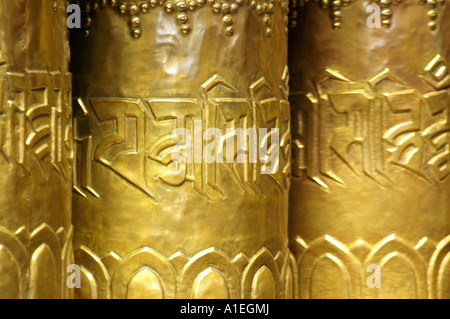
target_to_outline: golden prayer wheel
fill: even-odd
[[[378,2],[336,0],[291,4],[291,15],[297,25],[290,30],[289,55],[292,81],[291,88],[293,165],[290,195],[290,247],[294,257],[295,296],[301,298],[450,298],[450,165],[449,161],[450,71],[450,7],[442,1],[398,1],[382,0]]]
[[[291,296],[292,278],[288,250],[288,195],[290,172],[290,115],[288,99],[287,44],[288,1],[204,1],[129,1],[78,1],[83,15],[82,31],[71,34],[72,68],[74,80],[74,235],[75,260],[82,272],[81,288],[76,291],[77,298],[279,298]],[[251,160],[251,135],[238,141],[236,136],[224,134],[228,129],[254,129],[256,139],[270,148],[268,153]],[[171,156],[176,145],[183,141],[189,160],[177,161]],[[269,162],[264,159],[275,154],[276,138],[271,129],[279,129],[279,156]],[[187,136],[173,140],[174,129],[183,129]],[[216,159],[210,163],[201,159],[206,151]],[[229,140],[242,143],[241,148],[230,147]],[[224,154],[231,154],[229,160],[221,160],[221,146]]]
[[[68,70],[69,49],[66,25],[66,1],[35,0],[21,1],[0,0],[0,7],[0,187],[0,298],[66,298],[70,296],[66,282],[66,270],[68,265],[73,263],[71,215],[72,175],[72,137],[71,76]]]

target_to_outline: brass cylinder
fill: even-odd
[[[290,167],[290,116],[288,100],[287,34],[287,1],[195,1],[83,1],[79,2],[83,15],[82,30],[75,30],[71,39],[74,82],[74,128],[75,132],[74,197],[74,236],[75,260],[82,268],[82,281],[77,298],[275,298],[288,297],[291,283],[287,245],[288,194]],[[214,139],[203,134],[215,127],[225,134],[227,128],[253,129],[270,148],[273,140],[259,128],[278,128],[280,149],[276,170],[264,173],[260,170],[269,167],[259,158],[251,162],[249,149],[250,139],[245,138],[245,147],[239,151],[225,145],[234,160],[208,163],[202,159],[201,152],[212,151],[207,147]],[[200,160],[176,162],[170,154],[182,139],[192,152],[192,157],[200,155]],[[172,133],[176,128],[187,130],[193,138],[172,139]],[[220,138],[216,135],[217,145],[223,145],[226,139],[236,139],[231,136]]]
[[[290,32],[289,55],[292,80],[291,90],[293,151],[292,182],[290,197],[290,246],[294,255],[296,296],[300,298],[450,298],[450,236],[449,116],[450,112],[450,7],[442,1],[398,1],[382,0],[378,2],[336,0],[327,2],[292,3],[291,14],[297,24]]]
[[[71,75],[68,71],[69,51],[66,24],[66,1],[32,0],[20,1],[0,0],[0,173],[0,298],[66,298],[71,296],[65,281],[67,265],[73,263],[71,215],[72,173],[71,167],[72,143]]]

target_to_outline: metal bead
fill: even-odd
[[[390,18],[392,15],[392,11],[389,9],[383,9],[381,12],[382,17],[385,19]]]
[[[233,20],[231,16],[232,15],[224,15],[223,18],[223,23],[228,26],[232,25],[233,24]]]
[[[134,16],[132,18],[131,16],[129,23],[130,27],[135,28],[139,27],[141,23],[140,19],[138,18],[140,17]]]
[[[340,20],[341,16],[341,11],[337,10],[338,11],[332,11],[331,16],[332,19],[336,21]]]
[[[188,16],[184,13],[182,13],[177,16],[177,20],[179,24],[185,24],[188,20]]]
[[[216,13],[220,13],[221,9],[221,4],[217,3],[216,2],[213,6],[213,11]]]
[[[320,4],[321,6],[321,8],[325,9],[327,8],[329,4],[329,0],[321,0]]]
[[[191,30],[190,26],[188,25],[183,25],[181,29],[184,34],[186,34],[190,32]]]
[[[88,16],[86,16],[82,18],[82,26],[85,27],[85,28],[90,26],[92,21],[92,18]]]
[[[438,19],[437,18],[437,12],[434,10],[430,10],[429,9],[428,14],[429,19],[434,20]]]
[[[234,28],[232,26],[228,26],[230,27],[227,27],[225,32],[227,36],[232,36],[234,33]]]
[[[255,10],[257,10],[255,11],[259,14],[262,14],[263,12],[263,7],[261,5],[257,5]]]
[[[180,1],[176,3],[176,7],[177,11],[182,12],[186,11],[187,10],[187,6],[186,2],[182,1]]]
[[[228,14],[230,11],[230,5],[226,3],[224,3],[223,5],[222,3],[222,7],[221,10],[223,14]]]
[[[391,26],[391,20],[389,19],[386,19],[382,20],[382,26],[385,28],[387,28]]]
[[[195,1],[190,1],[189,0],[188,7],[190,10],[195,10],[197,6],[197,5]]]
[[[428,23],[428,25],[430,30],[435,31],[437,27],[437,25],[435,21],[432,21]]]
[[[122,14],[126,14],[127,10],[127,8],[126,4],[122,3],[119,5],[119,12]]]
[[[339,0],[334,0],[331,5],[332,9],[339,9],[339,8],[341,5],[341,1]]]
[[[336,21],[332,23],[332,29],[336,31],[339,30],[340,30],[341,26],[341,23],[338,21]]]
[[[167,2],[166,4],[165,2],[164,8],[167,13],[169,13],[173,12],[174,8],[173,4],[171,2]]]
[[[132,35],[134,38],[138,38],[141,37],[142,33],[141,29],[133,29],[132,31]]]
[[[147,13],[149,11],[150,7],[149,3],[147,2],[142,3],[140,4],[140,8],[143,13]]]
[[[131,17],[132,16],[136,15],[139,11],[139,9],[137,5],[136,4],[132,4],[128,6],[128,13]]]

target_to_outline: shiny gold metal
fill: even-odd
[[[439,1],[431,2],[382,0],[374,3],[381,6],[380,28],[368,28],[367,21],[371,12],[365,12],[369,2],[326,1],[292,4],[291,17],[298,16],[292,24],[297,26],[290,30],[289,51],[292,80],[291,89],[293,154],[292,179],[290,198],[290,237],[297,298],[450,298],[450,165],[449,160],[450,70],[450,7]],[[380,266],[380,288],[373,288],[375,272],[372,265]]]
[[[66,24],[66,0],[32,0],[22,1],[0,0],[0,213],[0,298],[66,298],[70,296],[66,283],[66,270],[68,265],[73,263],[71,213],[72,168],[71,163],[72,149],[71,76],[68,70],[69,51]]]
[[[92,20],[87,39],[74,31],[71,44],[76,102],[74,106],[75,145],[74,186],[74,229],[75,261],[82,266],[81,289],[77,289],[78,298],[276,298],[290,296],[292,282],[287,244],[288,195],[290,167],[290,116],[288,98],[287,43],[285,24],[288,6],[286,1],[256,2],[260,6],[272,9],[257,13],[248,3],[198,0],[194,1],[120,1],[90,13]],[[170,139],[174,128],[187,128],[192,134],[195,121],[202,121],[198,129],[219,128],[224,134],[226,128],[279,128],[281,146],[278,172],[271,174],[260,174],[262,162],[250,163],[247,156],[245,163],[174,163],[168,153],[177,142]],[[205,150],[206,141],[199,144]]]

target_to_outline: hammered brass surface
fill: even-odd
[[[298,0],[0,0],[0,231],[0,298],[80,298],[85,299],[128,298],[450,298],[450,5],[442,0]],[[256,129],[257,144],[270,152],[251,161],[251,137],[240,139],[232,135],[217,136],[208,129]],[[69,49],[66,8],[70,4],[80,5],[81,28],[71,30]],[[171,153],[181,141],[193,148],[191,162],[175,162]],[[69,269],[80,269],[80,286],[69,288]],[[214,162],[198,161],[197,155],[208,154],[224,151]],[[186,129],[194,139],[173,138],[173,129]],[[381,281],[377,287],[372,284],[378,268]],[[279,129],[279,141],[269,130]],[[380,23],[372,14],[378,7]]]
[[[0,191],[0,298],[65,298],[71,295],[66,285],[65,274],[67,265],[73,262],[71,215],[72,172],[71,168],[72,144],[71,76],[68,71],[69,51],[66,23],[66,2],[42,0],[24,1],[0,0]]]
[[[293,155],[289,225],[296,294],[300,298],[450,298],[450,210],[449,176],[450,52],[450,7],[442,1],[385,1],[375,2],[381,6],[382,24],[380,28],[368,28],[367,23],[369,2],[332,1],[324,10],[315,2],[294,4],[291,11],[298,25],[289,32],[289,62],[291,73],[291,94]],[[381,281],[380,288],[371,288],[365,283],[371,273],[366,270],[372,263],[380,267]]]
[[[80,4],[89,19],[83,31],[74,30],[71,40],[74,99],[75,164],[73,206],[75,261],[82,266],[82,284],[75,297],[82,298],[272,298],[290,297],[292,282],[287,245],[288,195],[290,172],[290,116],[288,98],[287,41],[286,29],[288,4],[284,1],[247,3],[191,2],[152,2],[151,8],[138,6],[132,1]],[[279,128],[281,147],[278,172],[271,174],[260,174],[261,163],[217,163],[173,163],[169,153],[176,142],[170,141],[174,128],[194,129],[194,120],[203,121],[199,129],[217,128],[225,132],[225,128]]]

